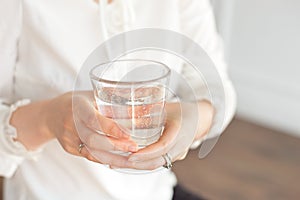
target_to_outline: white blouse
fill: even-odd
[[[148,199],[171,200],[173,193],[172,188],[176,183],[176,178],[172,172],[164,170],[149,174],[137,175],[123,174],[112,170],[100,164],[91,162],[83,158],[74,156],[65,152],[56,140],[47,143],[38,152],[27,152],[23,145],[12,140],[17,134],[13,127],[9,125],[10,116],[16,107],[26,103],[24,99],[29,99],[33,101],[52,98],[73,89],[74,80],[81,66],[90,53],[106,39],[115,34],[123,31],[147,27],[168,29],[183,33],[198,42],[209,54],[218,68],[223,78],[226,96],[226,113],[225,128],[233,117],[235,108],[235,93],[226,73],[226,66],[223,59],[222,45],[216,31],[212,9],[208,0],[115,0],[110,4],[106,4],[106,0],[100,0],[99,5],[92,0],[42,0],[38,1],[26,0],[0,0],[0,175],[6,177],[4,188],[4,199],[56,200],[61,199],[88,199],[123,200]]]

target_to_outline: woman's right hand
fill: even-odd
[[[92,91],[86,91],[82,92],[66,93],[51,100],[39,103],[34,103],[37,105],[27,105],[32,107],[28,111],[35,112],[31,109],[40,107],[38,116],[32,118],[29,114],[26,120],[26,106],[20,109],[19,116],[18,113],[19,108],[12,117],[11,124],[16,127],[18,132],[18,140],[25,145],[28,149],[40,145],[41,142],[45,142],[45,138],[51,139],[56,138],[66,152],[77,156],[81,156],[93,161],[122,168],[130,166],[126,157],[112,153],[111,151],[116,151],[133,152],[137,151],[137,144],[131,140],[129,135],[122,131],[114,121],[103,116],[98,112],[95,105]],[[22,122],[21,117],[23,116],[23,123],[31,119],[28,124],[30,125],[37,124],[36,128],[39,131],[30,131],[35,127],[26,127],[18,126],[18,122]],[[79,145],[83,143],[84,146],[79,153]],[[36,120],[33,124],[32,119],[35,118]],[[103,133],[101,134],[97,133],[97,131]]]

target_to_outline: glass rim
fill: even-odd
[[[153,82],[164,78],[170,75],[171,71],[169,67],[165,64],[161,62],[153,60],[145,59],[123,59],[119,60],[115,60],[102,63],[98,64],[91,69],[89,73],[91,79],[95,80],[96,81],[112,84],[129,85],[136,84],[140,84]],[[143,81],[133,81],[135,82],[127,81],[116,81],[100,78],[93,74],[94,70],[98,67],[109,64],[110,63],[123,62],[125,61],[145,61],[154,63],[158,64],[162,66],[166,69],[166,73],[161,76],[157,78],[152,79]]]

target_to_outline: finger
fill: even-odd
[[[75,124],[82,122],[92,129],[103,133],[109,136],[119,138],[129,138],[130,136],[125,132],[121,130],[120,125],[117,124],[114,120],[107,118],[100,114],[96,108],[94,107],[92,102],[88,102],[86,98],[78,99],[77,97],[76,102],[74,102],[77,106],[73,106],[74,110],[74,116]]]
[[[82,147],[80,151],[79,146],[82,143],[79,138],[76,134],[72,134],[73,138],[72,140],[70,139],[62,141],[64,142],[58,141],[62,144],[61,145],[66,152],[73,155],[83,157],[94,162],[96,162],[101,163],[93,157],[88,151],[86,147],[87,146]]]
[[[83,157],[91,161],[96,162],[102,164],[104,163],[102,163],[93,156],[92,155],[89,151],[87,147],[85,146],[84,146],[81,151],[78,155],[79,156]]]
[[[130,167],[134,169],[143,170],[154,170],[166,164],[166,160],[163,157],[163,155],[162,155],[150,160],[141,161],[137,162],[130,162],[131,166]],[[172,163],[178,160],[183,160],[186,156],[188,152],[188,150],[186,150],[182,152],[178,152],[178,146],[177,148],[176,145],[168,152],[168,154],[171,159],[171,161]]]
[[[88,150],[87,146],[85,144],[81,149],[80,146],[82,144],[84,144],[80,139],[77,134],[71,133],[73,132],[68,132],[67,136],[68,135],[72,134],[72,137],[69,137],[68,136],[68,140],[65,140],[63,146],[66,152],[67,152],[73,155],[83,157],[91,161],[96,162],[101,164],[101,162],[93,157]],[[70,138],[71,138],[73,139],[71,140]]]
[[[153,159],[145,161],[137,162],[132,162],[128,163],[130,164],[130,168],[141,170],[154,170],[158,168],[163,166],[166,162],[162,156],[158,156],[160,157],[157,157]]]
[[[120,138],[119,139],[110,137],[97,133],[84,125],[85,124],[79,123],[76,127],[79,134],[81,140],[88,148],[98,150],[113,151],[120,150],[118,151],[130,152],[128,151],[133,152],[137,151],[138,146],[137,145],[134,141],[128,139]]]
[[[82,143],[79,137],[74,130],[69,130],[71,131],[66,131],[58,137],[57,138],[57,139],[62,147],[66,152],[71,154],[74,155],[79,155],[78,149],[79,145],[80,144]]]
[[[102,160],[100,159],[95,158],[91,153],[93,151],[91,150],[85,144],[80,150],[79,147],[82,143],[78,136],[78,138],[76,138],[76,135],[74,135],[75,139],[71,141],[71,139],[69,142],[65,142],[63,146],[66,152],[67,152],[73,155],[83,157],[91,161],[96,162],[102,164],[104,163],[100,161]],[[78,142],[75,142],[76,141]]]
[[[96,111],[95,116],[94,115],[92,120],[90,117],[90,123],[88,123],[88,126],[95,130],[99,131],[103,133],[108,136],[118,138],[130,138],[130,135],[124,131],[127,130],[119,124],[117,123],[112,119],[105,117]]]
[[[93,149],[101,150],[114,151],[132,152],[136,152],[138,150],[138,146],[134,141],[126,139],[118,139],[102,135],[95,133],[97,134],[94,134],[90,135],[89,139],[87,142],[88,146]]]
[[[114,166],[117,168],[130,168],[130,167],[132,164],[128,161],[128,157],[126,156],[121,155],[106,151],[90,150],[91,155],[99,162],[103,164],[108,164],[106,165]]]
[[[185,151],[178,155],[178,158],[175,160],[181,160],[185,159],[188,153],[188,150]]]
[[[166,153],[175,145],[176,139],[179,129],[179,127],[174,124],[168,124],[167,122],[164,132],[157,142],[150,145],[134,153],[130,156],[129,161],[141,161],[150,160],[165,154]]]

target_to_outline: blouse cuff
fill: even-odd
[[[40,149],[35,151],[28,151],[23,144],[17,141],[16,142],[17,135],[17,131],[15,127],[14,127],[10,124],[10,120],[14,111],[18,108],[22,106],[26,105],[30,103],[30,100],[26,99],[24,99],[19,101],[12,105],[8,106],[0,105],[0,107],[6,107],[3,109],[0,108],[0,110],[4,110],[0,113],[0,123],[1,121],[0,128],[0,152],[5,155],[7,156],[0,155],[0,159],[4,159],[9,163],[6,158],[10,157],[12,159],[16,159],[16,157],[20,157],[16,160],[20,160],[20,158],[32,159],[36,159],[37,154],[41,151]]]

